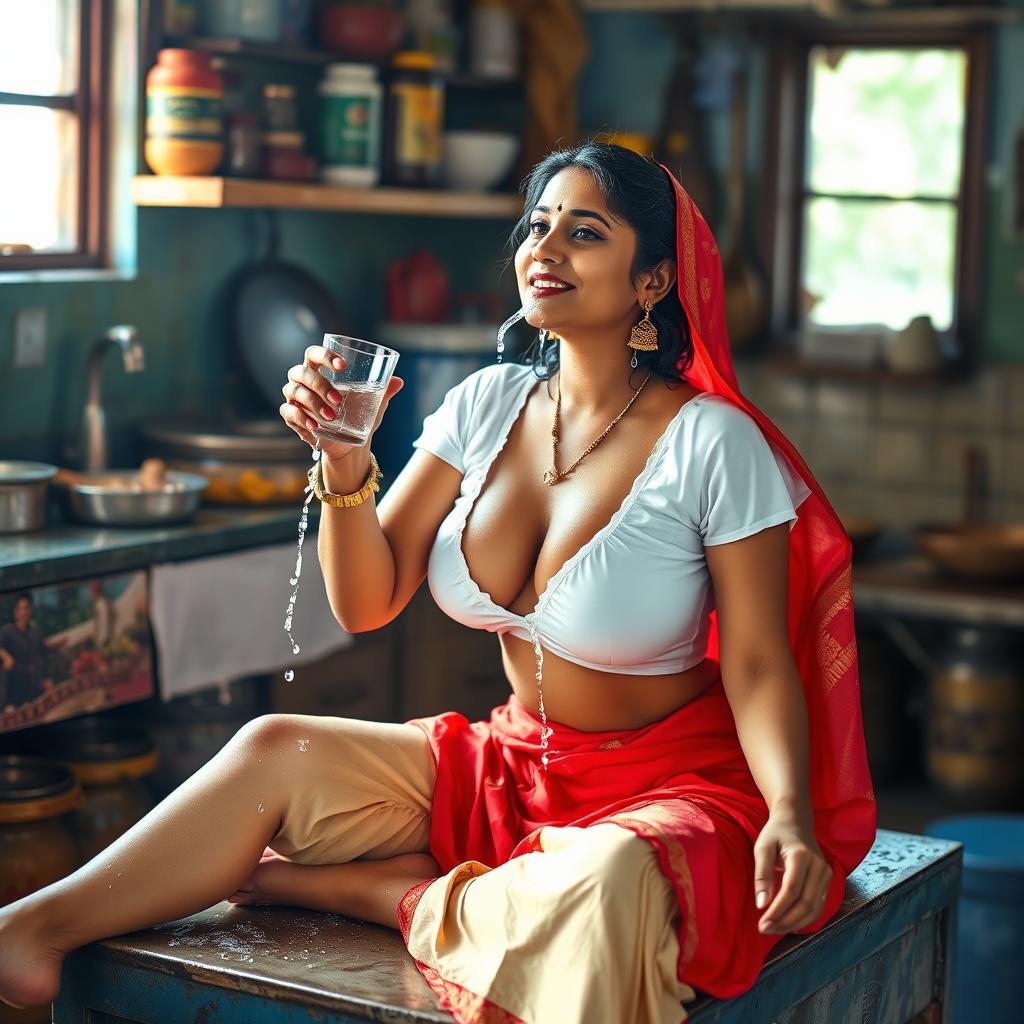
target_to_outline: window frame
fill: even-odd
[[[806,175],[809,59],[812,49],[819,46],[844,46],[852,48],[903,48],[958,47],[966,53],[967,67],[964,140],[959,193],[956,202],[958,208],[953,313],[950,332],[956,341],[954,368],[968,371],[977,365],[979,354],[978,334],[982,221],[984,210],[983,178],[985,161],[987,93],[989,78],[989,33],[982,29],[920,26],[913,28],[798,26],[790,24],[784,34],[777,25],[771,34],[766,104],[766,160],[761,199],[760,248],[767,273],[771,303],[771,332],[774,339],[791,337],[800,326],[799,302],[803,251],[803,219],[807,186]]]
[[[79,12],[78,35],[79,60],[76,87],[73,94],[50,96],[0,92],[0,104],[32,106],[71,111],[78,119],[78,157],[77,245],[75,249],[60,252],[0,254],[0,272],[33,270],[99,268],[104,266],[107,253],[107,141],[109,136],[106,69],[109,57],[109,27],[106,0],[77,0]]]

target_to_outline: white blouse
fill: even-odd
[[[530,365],[493,364],[475,372],[449,390],[439,408],[427,416],[414,446],[430,451],[463,473],[460,495],[439,529],[428,562],[428,586],[441,611],[465,625],[498,633],[509,632],[534,644],[540,675],[541,646],[574,663],[607,672],[642,675],[678,673],[698,664],[704,657],[714,596],[703,547],[735,541],[771,526],[797,520],[796,509],[811,492],[746,412],[719,396],[702,392],[682,406],[662,434],[626,498],[608,523],[552,576],[532,612],[523,617],[496,604],[472,579],[460,545],[464,527],[489,470],[539,378]]]

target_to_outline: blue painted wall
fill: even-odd
[[[231,274],[261,251],[261,217],[252,211],[138,210],[138,275],[131,281],[39,284],[0,283],[0,457],[60,458],[61,446],[74,436],[83,399],[86,343],[105,327],[118,322],[137,323],[146,349],[147,371],[127,378],[112,355],[104,373],[111,420],[123,451],[131,425],[146,417],[217,408],[232,357],[225,326]],[[283,254],[318,274],[338,294],[354,334],[371,337],[383,313],[383,270],[418,244],[432,246],[449,270],[455,292],[501,289],[511,310],[517,294],[509,272],[498,282],[508,225],[500,222],[366,217],[312,213],[285,213],[281,215]],[[1020,311],[1024,301],[1024,244],[1006,234],[1004,193],[1012,135],[1024,120],[1024,28],[995,30],[993,100],[990,125],[983,362],[1024,362]],[[656,15],[587,15],[592,53],[580,81],[580,127],[585,131],[616,129],[652,133],[658,129],[663,92],[671,69],[671,44]],[[18,309],[44,307],[48,317],[47,363],[41,368],[13,370],[13,320]],[[752,200],[757,198],[756,166],[762,138],[758,127],[764,54],[747,43],[753,80],[749,172]],[[708,126],[709,163],[721,174],[729,160],[726,115],[716,115]]]

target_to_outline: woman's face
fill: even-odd
[[[568,167],[550,180],[530,215],[528,235],[518,249],[514,260],[522,305],[527,309],[526,322],[535,327],[543,327],[569,338],[590,332],[628,331],[639,315],[637,292],[630,280],[636,245],[635,230],[609,213],[603,193],[591,173],[582,167]]]

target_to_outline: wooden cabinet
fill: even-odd
[[[462,712],[471,720],[486,719],[493,707],[504,702],[510,693],[497,636],[487,631],[470,629],[448,618],[436,605],[425,583],[398,617],[384,629],[355,635],[351,646],[295,669],[294,679],[288,683],[279,672],[272,679],[272,707],[275,712],[340,716],[378,721],[401,721],[451,710]]]
[[[503,666],[499,641],[495,634],[462,626],[441,612],[434,601],[425,583],[392,625],[401,626],[399,707],[401,719],[430,715],[449,710],[460,711],[471,720],[488,718],[491,708],[507,700],[510,690]]]

